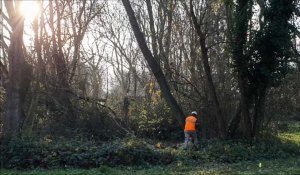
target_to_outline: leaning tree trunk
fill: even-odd
[[[160,87],[163,95],[173,114],[181,125],[183,125],[184,118],[184,114],[182,110],[178,104],[176,100],[171,93],[165,77],[161,69],[161,68],[156,60],[153,56],[151,52],[146,43],[143,33],[142,33],[138,24],[129,0],[122,0],[124,6],[127,13],[128,17],[139,46],[144,56]]]

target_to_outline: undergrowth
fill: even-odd
[[[53,168],[96,168],[104,165],[112,167],[115,166],[141,166],[164,165],[179,162],[182,164],[227,163],[236,163],[242,161],[271,160],[281,158],[300,157],[300,144],[299,133],[290,133],[288,134],[282,134],[278,137],[261,140],[252,145],[239,141],[230,140],[226,141],[214,140],[202,141],[198,148],[185,150],[180,147],[160,146],[158,147],[142,139],[130,138],[119,139],[108,142],[100,143],[93,141],[75,139],[75,140],[56,139],[27,137],[13,139],[9,143],[1,145],[0,159],[2,168],[11,169],[11,168],[24,169],[42,168],[46,169]]]

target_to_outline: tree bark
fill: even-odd
[[[7,106],[6,115],[4,120],[3,135],[9,137],[13,136],[18,135],[21,124],[22,118],[24,118],[24,114],[22,109],[24,102],[23,98],[26,93],[26,88],[23,87],[22,79],[26,76],[24,73],[26,70],[25,66],[28,65],[25,59],[23,47],[23,39],[24,23],[24,19],[16,10],[20,2],[10,1],[4,1],[7,10],[9,15],[9,22],[11,26],[12,32],[10,36],[10,45],[8,51],[9,69],[8,76],[9,80],[7,90]]]
[[[226,123],[219,102],[216,91],[211,74],[211,70],[208,59],[209,59],[208,54],[208,50],[206,46],[206,41],[205,34],[201,29],[201,24],[198,23],[197,20],[196,16],[193,10],[192,0],[190,2],[190,14],[192,18],[194,26],[200,40],[200,45],[202,58],[202,62],[204,67],[209,94],[213,102],[216,111],[218,126],[218,134],[221,138],[225,138],[227,134],[226,129]]]
[[[129,1],[130,0],[122,0],[124,6],[126,11],[132,28],[136,38],[139,46],[147,62],[157,81],[161,89],[163,95],[173,114],[181,125],[183,126],[184,120],[184,114],[182,110],[173,96],[171,92],[161,68],[156,60],[153,56],[146,43],[145,37],[141,31],[136,19],[134,12]]]
[[[56,1],[50,1],[49,5],[50,11],[49,24],[50,22],[50,28],[52,32],[52,47],[53,45],[52,56],[56,69],[57,87],[55,91],[54,90],[54,94],[57,99],[59,103],[59,105],[64,106],[66,107],[66,111],[64,111],[64,117],[67,121],[68,126],[72,127],[76,117],[76,113],[75,112],[71,101],[69,92],[70,90],[70,85],[68,81],[68,69],[66,61],[64,56],[63,49],[61,27],[61,15],[59,7],[59,3],[58,0],[54,0]],[[54,14],[56,14],[57,18],[57,19],[56,23],[54,20]],[[56,6],[54,10],[53,2],[54,2]],[[56,24],[56,28],[55,29],[54,24]],[[62,10],[66,7],[61,7],[63,8]]]
[[[258,93],[257,98],[255,102],[255,106],[253,120],[253,126],[251,134],[251,140],[252,140],[258,135],[261,128],[264,117],[265,104],[266,96],[266,89],[267,88],[263,87],[259,89],[258,88]]]
[[[241,129],[244,137],[250,141],[251,139],[251,132],[252,124],[250,116],[250,104],[251,98],[249,95],[249,91],[247,73],[247,63],[248,65],[247,59],[244,53],[244,49],[246,42],[247,38],[248,18],[248,6],[249,0],[238,0],[235,15],[235,24],[234,28],[232,48],[233,52],[233,59],[235,63],[237,73],[239,89],[240,89],[241,111],[242,120],[241,121]]]
[[[153,12],[151,2],[150,0],[146,0],[148,14],[149,16],[149,23],[150,27],[151,37],[152,43],[151,41],[152,46],[152,50],[153,52],[154,58],[158,58],[157,41],[156,33],[154,25]],[[158,59],[157,61],[159,61]]]
[[[228,127],[228,131],[227,131],[229,136],[232,138],[234,138],[236,131],[240,123],[241,117],[241,104],[239,104],[237,108],[236,114],[235,115],[230,121]]]

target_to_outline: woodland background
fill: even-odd
[[[15,138],[33,138],[55,140],[59,138],[93,140],[106,142],[121,138],[133,137],[182,143],[184,117],[192,111],[199,111],[199,137],[204,140],[219,139],[236,143],[235,139],[242,139],[251,144],[263,137],[267,133],[276,133],[288,130],[290,123],[295,123],[300,120],[300,39],[300,13],[298,0],[283,1],[279,0],[186,0],[134,0],[110,1],[96,0],[71,0],[35,1],[39,11],[32,19],[28,19],[19,11],[22,1],[2,1],[1,28],[2,35],[0,69],[1,73],[0,110],[1,142],[5,145]]]

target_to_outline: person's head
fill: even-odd
[[[193,111],[192,110],[191,115],[196,116],[199,114],[195,111]]]

